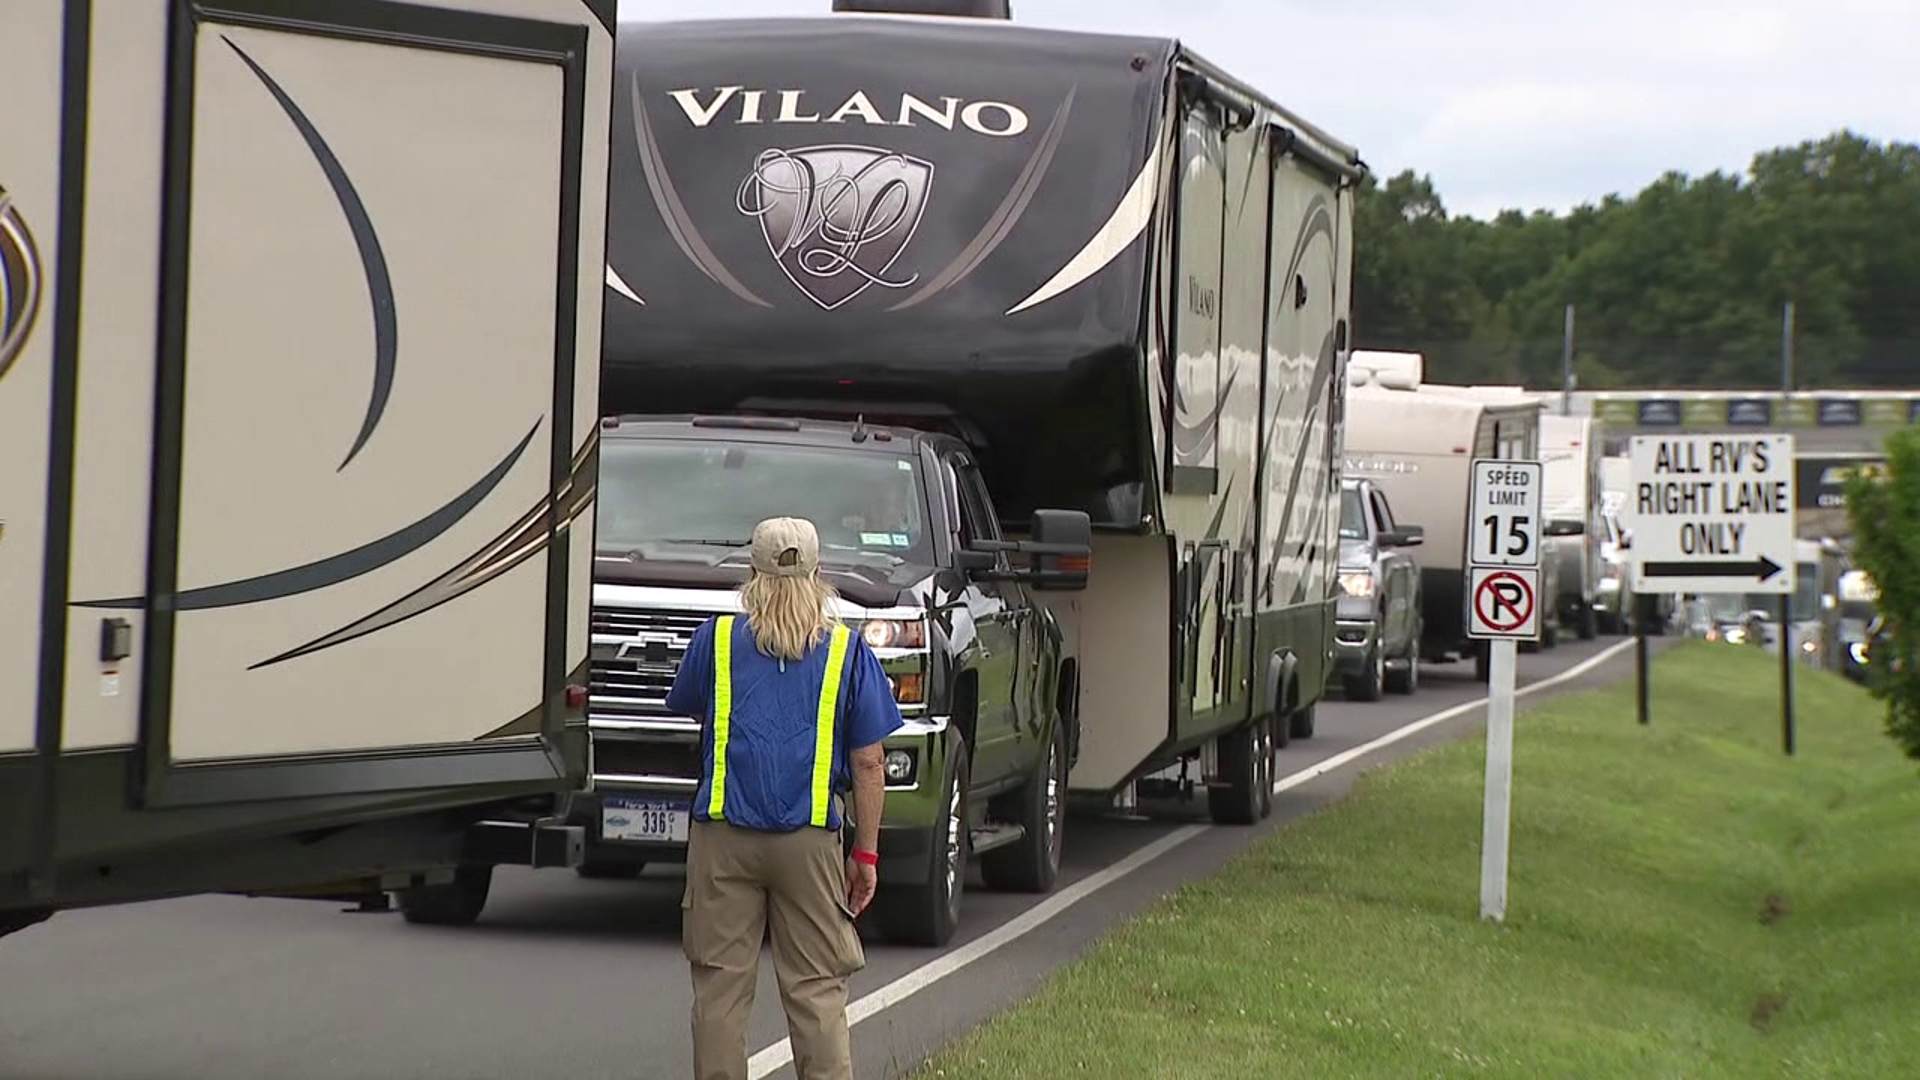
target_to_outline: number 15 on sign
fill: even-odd
[[[1539,462],[1485,459],[1472,461],[1472,534],[1467,561],[1481,566],[1536,567],[1540,564],[1540,520],[1543,507],[1542,488],[1543,467]]]

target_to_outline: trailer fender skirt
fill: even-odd
[[[585,827],[554,822],[526,822],[487,820],[469,826],[462,851],[463,861],[474,864],[569,868],[579,866],[584,859],[586,840]]]

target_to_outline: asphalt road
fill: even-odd
[[[302,901],[207,897],[68,913],[0,942],[0,1080],[494,1080],[677,1077],[690,1075],[689,987],[678,940],[680,871],[666,867],[635,882],[589,882],[564,872],[501,871],[483,920],[466,929],[412,928],[392,914],[352,914],[334,905]],[[1187,820],[1071,819],[1061,887],[1048,898],[969,891],[962,932],[945,953],[868,944],[868,967],[853,984],[857,1072],[864,1078],[900,1075],[945,1042],[1037,988],[1048,973],[1082,953],[1102,932],[1187,880],[1215,871],[1256,836],[1342,796],[1357,772],[1471,730],[1484,719],[1479,690],[1459,664],[1426,669],[1420,694],[1369,704],[1322,705],[1316,737],[1284,750],[1274,817],[1259,828],[1211,827],[1196,813]],[[754,1077],[786,1077],[785,1032],[767,962],[753,1021]],[[1619,643],[1606,639],[1519,657],[1521,686],[1553,679]],[[1544,696],[1623,677],[1633,670],[1630,646],[1522,700],[1522,710]],[[1361,748],[1399,731],[1391,745]]]

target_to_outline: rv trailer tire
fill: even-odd
[[[399,906],[404,919],[410,923],[420,925],[462,926],[470,925],[478,919],[488,899],[494,867],[486,865],[463,865],[456,869],[454,879],[451,883],[413,887],[399,891]]]
[[[1221,772],[1208,792],[1209,814],[1219,824],[1252,825],[1265,818],[1271,810],[1275,759],[1274,732],[1287,724],[1285,718],[1269,714],[1219,737],[1217,754]]]
[[[1317,702],[1299,709],[1290,714],[1286,725],[1291,739],[1310,739],[1314,737],[1317,718]]]

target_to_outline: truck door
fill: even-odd
[[[1024,691],[1022,635],[1032,632],[1030,609],[1019,586],[1009,581],[970,581],[964,599],[972,636],[963,653],[976,673],[977,690],[972,779],[977,783],[999,779],[1012,771],[1019,758],[1021,733],[1019,697]],[[963,548],[975,540],[999,541],[1002,535],[977,467],[962,455],[948,461],[949,476],[958,494],[960,534],[956,540]],[[1003,570],[1011,566],[1004,553],[997,556]]]
[[[87,201],[99,216],[87,232],[86,290],[73,429],[67,740],[144,746],[143,803],[169,805],[419,789],[562,790],[584,767],[584,743],[562,737],[574,682],[584,683],[613,30],[605,5],[581,0],[437,0],[436,4],[222,2],[94,5],[91,114],[117,134],[93,139]]]

